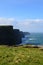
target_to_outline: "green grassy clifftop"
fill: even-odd
[[[0,45],[0,65],[43,65],[43,50],[41,50],[38,48],[27,48],[23,46],[17,46],[19,47],[9,46],[11,47],[8,46]]]

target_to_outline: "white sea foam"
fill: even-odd
[[[37,40],[34,38],[29,38],[29,40]]]

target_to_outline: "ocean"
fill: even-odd
[[[22,38],[22,44],[28,44],[39,45],[43,45],[43,33],[30,33],[30,35],[25,35],[25,38]]]

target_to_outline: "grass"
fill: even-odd
[[[43,65],[43,51],[42,51],[38,48],[25,48],[22,46],[15,47],[13,46],[8,46],[0,45],[0,65]]]

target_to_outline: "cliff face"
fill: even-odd
[[[28,32],[23,32],[25,37],[25,35],[30,35],[30,33]]]
[[[22,37],[19,30],[17,29],[13,29],[13,26],[0,26],[0,44],[11,45],[20,44],[22,41]]]
[[[11,39],[12,41],[13,31],[13,27],[11,26],[0,26],[0,44],[11,44],[12,43]]]
[[[17,29],[12,30],[14,31],[14,40],[15,44],[20,44],[22,41],[22,37],[19,30]]]
[[[23,39],[25,37],[24,32],[20,31],[20,34]]]

